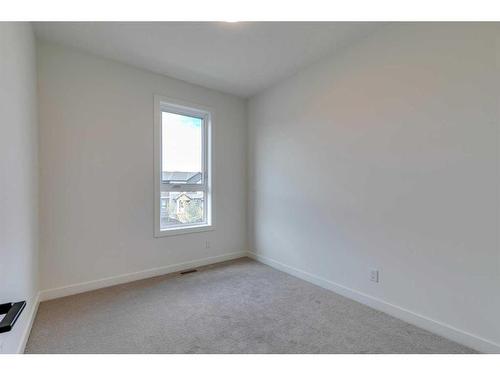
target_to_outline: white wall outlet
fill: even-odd
[[[379,271],[374,269],[373,269],[371,270],[370,271],[370,281],[377,283],[379,282]]]
[[[206,241],[205,245],[205,249],[206,247],[207,249],[211,247],[210,241]]]

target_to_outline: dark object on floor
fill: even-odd
[[[0,321],[0,333],[11,331],[12,328],[26,305],[25,300],[20,302],[12,303],[0,304],[0,315],[5,314],[4,318]]]

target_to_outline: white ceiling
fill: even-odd
[[[244,97],[249,97],[266,88],[326,55],[330,54],[352,41],[369,33],[381,24],[369,23],[335,22],[250,22],[235,23],[215,22],[149,22],[145,23],[107,22],[98,23],[94,22],[39,22],[34,25],[37,37],[84,50],[88,52],[210,88]]]

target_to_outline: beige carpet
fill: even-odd
[[[26,349],[26,353],[472,353],[472,350],[316,286],[251,260],[245,258],[239,260],[202,268],[198,272],[185,275],[167,275],[90,292],[41,303]]]

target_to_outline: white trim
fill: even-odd
[[[212,225],[202,224],[200,225],[195,225],[181,226],[175,227],[161,231],[161,237],[170,236],[174,236],[183,234],[200,233],[198,232],[214,231],[216,226]]]
[[[37,313],[40,300],[40,291],[35,296],[31,302],[31,305],[29,310],[27,319],[27,323],[24,329],[17,351],[18,354],[23,354],[30,334],[32,327],[33,323]]]
[[[247,252],[241,251],[205,258],[159,267],[100,279],[78,283],[56,288],[44,290],[40,291],[40,301],[44,301],[67,296],[116,285],[134,281],[181,271],[186,269],[208,265],[247,256]]]
[[[383,312],[409,323],[444,337],[448,339],[469,347],[484,353],[500,353],[500,344],[493,342],[489,340],[461,330],[445,323],[437,321],[375,297],[366,294],[304,271],[290,266],[254,252],[248,251],[248,257],[284,272],[329,290]]]
[[[206,231],[211,230],[215,230],[215,213],[214,209],[215,203],[214,185],[213,146],[213,133],[214,111],[208,107],[186,102],[181,100],[158,95],[154,95],[154,201],[154,237],[159,238],[167,236]],[[162,166],[161,143],[162,139],[161,130],[161,114],[162,110],[170,112],[198,117],[203,119],[202,154],[203,184],[199,184],[178,185],[174,184],[167,188],[162,184],[161,177]],[[204,224],[186,227],[186,226],[173,227],[167,230],[161,230],[160,223],[160,199],[161,191],[165,190],[172,191],[183,191],[184,188],[187,191],[203,191],[205,196],[204,209]]]

